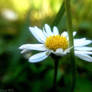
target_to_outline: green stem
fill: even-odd
[[[70,7],[71,9],[70,4],[70,0],[65,0],[65,6],[67,19],[67,28],[69,36],[69,43],[70,47],[72,47],[74,43],[73,42],[73,33],[72,22],[71,11]]]
[[[58,67],[60,57],[53,54],[51,54],[51,56],[54,62],[54,75],[53,84],[53,88],[54,92],[57,92],[57,82],[56,84],[57,80]]]
[[[69,45],[71,48],[73,46],[74,47],[73,36],[73,32],[72,23],[71,10],[70,4],[70,0],[64,0],[65,2],[65,7],[67,19],[67,28],[69,36]],[[72,48],[71,51],[70,57],[71,57],[72,71],[72,85],[71,92],[74,92],[75,85],[76,77],[75,62],[74,52],[74,48]]]
[[[54,70],[55,68],[54,75],[54,79],[53,86],[56,91],[56,81],[57,77],[58,65],[58,60],[56,58],[54,61],[54,68],[55,66]]]

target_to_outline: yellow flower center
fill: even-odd
[[[64,50],[68,48],[68,41],[66,37],[58,35],[55,35],[47,37],[45,44],[45,45],[47,48],[55,51],[56,49],[61,48]]]

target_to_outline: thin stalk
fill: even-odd
[[[60,57],[53,54],[51,54],[51,56],[54,62],[54,73],[53,86],[53,91],[56,92],[57,92],[57,77],[58,69],[59,61]]]
[[[65,7],[67,20],[67,28],[69,36],[69,45],[71,48],[74,44],[73,39],[73,34],[72,21],[71,13],[70,0],[64,0],[65,2]],[[73,54],[73,49],[72,52]]]
[[[67,19],[67,28],[69,36],[69,45],[70,47],[74,46],[73,38],[73,34],[72,21],[71,13],[70,0],[64,0],[65,2],[65,7]],[[73,49],[72,47],[70,55],[71,59],[72,69],[72,85],[71,92],[74,92],[75,85],[76,77],[75,62],[74,51],[74,47]]]
[[[57,85],[56,80],[57,82],[57,77],[58,65],[58,59],[55,59],[54,62],[54,79],[53,83],[53,87],[56,91],[56,85],[57,87],[56,83]]]

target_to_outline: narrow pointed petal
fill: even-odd
[[[26,49],[23,49],[21,52],[21,54],[28,52],[30,51]]]
[[[92,62],[92,57],[86,54],[75,53],[76,56],[83,60],[90,62]]]
[[[63,36],[67,38],[68,41],[69,39],[68,32],[63,31],[65,32],[61,33],[61,36]]]
[[[60,35],[63,36],[68,37],[68,32],[65,32],[65,31]]]
[[[70,52],[70,48],[65,51],[61,48],[58,49],[54,52],[51,53],[58,55],[56,56],[63,56]]]
[[[60,48],[58,49],[54,52],[54,50],[52,53],[57,55],[58,56],[63,56],[64,54],[63,53],[63,49]]]
[[[73,33],[73,35],[74,37],[77,33],[75,30]]]
[[[50,36],[51,35],[53,35],[53,32],[52,34],[51,29],[49,25],[47,24],[45,24],[45,29],[46,33]]]
[[[22,50],[24,49],[29,50],[34,50],[43,51],[47,50],[44,45],[45,44],[25,44],[21,46],[18,48]]]
[[[59,35],[59,32],[57,27],[55,25],[53,28],[53,34],[55,35]]]
[[[34,63],[40,62],[47,58],[49,55],[47,51],[45,52],[41,52],[32,56],[29,58],[29,62]]]
[[[86,38],[82,38],[80,39],[74,39],[74,44],[75,48],[77,46],[83,46],[91,44],[92,42],[91,40],[86,40]]]
[[[86,54],[92,55],[92,52],[88,51],[75,51],[75,53]]]
[[[74,49],[76,50],[85,51],[92,51],[92,47],[75,47]]]
[[[62,36],[68,37],[69,38],[68,34],[69,33],[64,31],[61,35]],[[78,33],[74,31],[73,33],[73,37],[74,36]]]
[[[47,38],[49,36],[46,32],[44,28],[43,29],[43,33]]]
[[[44,43],[44,42],[46,38],[43,33],[42,30],[38,29],[40,28],[34,27],[29,27],[29,29],[32,34],[40,43]]]
[[[69,48],[64,51],[64,54],[66,54],[70,52],[70,51],[73,47],[73,46]]]
[[[43,39],[45,41],[46,40],[46,36],[43,34],[42,30],[37,27],[35,27],[35,30],[37,30],[37,32],[41,39]]]

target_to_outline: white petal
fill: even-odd
[[[70,38],[69,37],[68,32],[65,32],[65,31],[60,35],[63,36]],[[74,31],[73,34],[73,36],[75,36],[77,32]]]
[[[47,38],[49,36],[45,31],[44,27],[43,29],[43,33]]]
[[[32,34],[39,42],[44,43],[46,38],[43,33],[42,30],[38,29],[40,28],[34,27],[29,27],[29,29]]]
[[[23,49],[21,52],[21,54],[28,52],[30,51],[26,49]]]
[[[73,46],[69,48],[67,48],[64,52],[64,54],[70,53],[70,51],[73,47]]]
[[[68,41],[69,39],[68,32],[65,32],[65,31],[60,35],[66,37]]]
[[[41,39],[44,39],[44,42],[46,40],[46,36],[43,34],[42,30],[37,27],[35,27],[35,30],[37,30],[37,32]]]
[[[73,35],[74,37],[77,33],[75,30],[73,33]]]
[[[65,50],[65,51],[61,48],[58,49],[54,52],[53,50],[52,53],[55,54],[59,56],[63,56],[70,52],[70,50],[74,47],[71,47]]]
[[[86,38],[82,38],[80,39],[74,39],[74,46],[84,46],[92,43],[92,41],[90,40],[86,40]]]
[[[63,49],[60,48],[58,49],[54,52],[54,50],[52,53],[57,55],[58,56],[63,56],[64,54],[63,53]]]
[[[87,51],[92,51],[92,47],[75,47],[74,49],[76,50]]]
[[[45,24],[45,29],[46,33],[50,36],[51,35],[53,35],[53,32],[52,34],[51,29],[49,25],[47,24]]]
[[[52,53],[57,55],[58,56],[63,56],[67,54],[67,52],[66,54],[62,48],[59,48],[55,51],[51,51]]]
[[[92,55],[92,52],[86,51],[75,51],[75,53],[86,54]]]
[[[43,51],[47,50],[44,45],[45,44],[25,44],[21,46],[18,48],[22,50],[24,49],[29,50],[34,50]]]
[[[69,37],[68,34],[69,33],[64,31],[61,35],[62,36]]]
[[[86,54],[75,53],[76,56],[83,60],[90,62],[92,62],[92,57]]]
[[[50,52],[45,51],[47,52],[41,52],[32,56],[29,58],[29,62],[34,63],[36,63],[42,61],[48,57],[50,55],[48,53]]]
[[[59,32],[57,27],[55,25],[53,28],[53,34],[55,35],[59,35]]]

